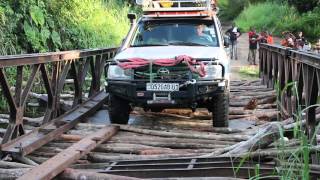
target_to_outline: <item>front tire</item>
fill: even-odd
[[[114,95],[110,94],[109,99],[109,116],[111,123],[122,124],[127,124],[129,119],[129,116],[131,109],[129,102]]]
[[[215,95],[209,103],[209,107],[208,108],[212,113],[212,123],[213,127],[228,127],[228,123],[229,119],[228,117],[229,113],[229,93],[225,92],[226,93],[223,93]]]

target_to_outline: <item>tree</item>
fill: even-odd
[[[320,4],[320,0],[288,0],[288,3],[291,5],[295,6],[300,13],[308,12],[309,11],[313,10],[316,6]]]

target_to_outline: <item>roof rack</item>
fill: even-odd
[[[142,5],[143,12],[145,17],[206,17],[211,16],[214,14],[215,6],[215,1],[211,0],[136,0],[137,5]]]

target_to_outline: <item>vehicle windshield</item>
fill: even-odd
[[[218,47],[218,37],[216,33],[217,32],[214,24],[206,24],[202,22],[153,22],[148,21],[146,22],[141,22],[138,26],[131,44],[131,47],[156,46],[170,46],[168,45],[175,46],[197,46]]]

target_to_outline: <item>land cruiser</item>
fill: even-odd
[[[110,120],[114,123],[124,124],[128,123],[130,111],[135,107],[142,107],[144,110],[158,112],[166,108],[190,108],[195,111],[198,108],[207,108],[210,113],[212,111],[213,127],[224,127],[228,125],[229,89],[229,59],[226,49],[229,43],[224,39],[219,20],[215,13],[215,7],[212,0],[162,0],[158,1],[146,0],[137,0],[138,5],[142,5],[143,11],[142,17],[137,21],[135,14],[129,14],[128,17],[131,22],[131,28],[127,36],[124,40],[115,57],[107,63],[106,70],[106,89],[110,96],[109,103],[109,114]]]

